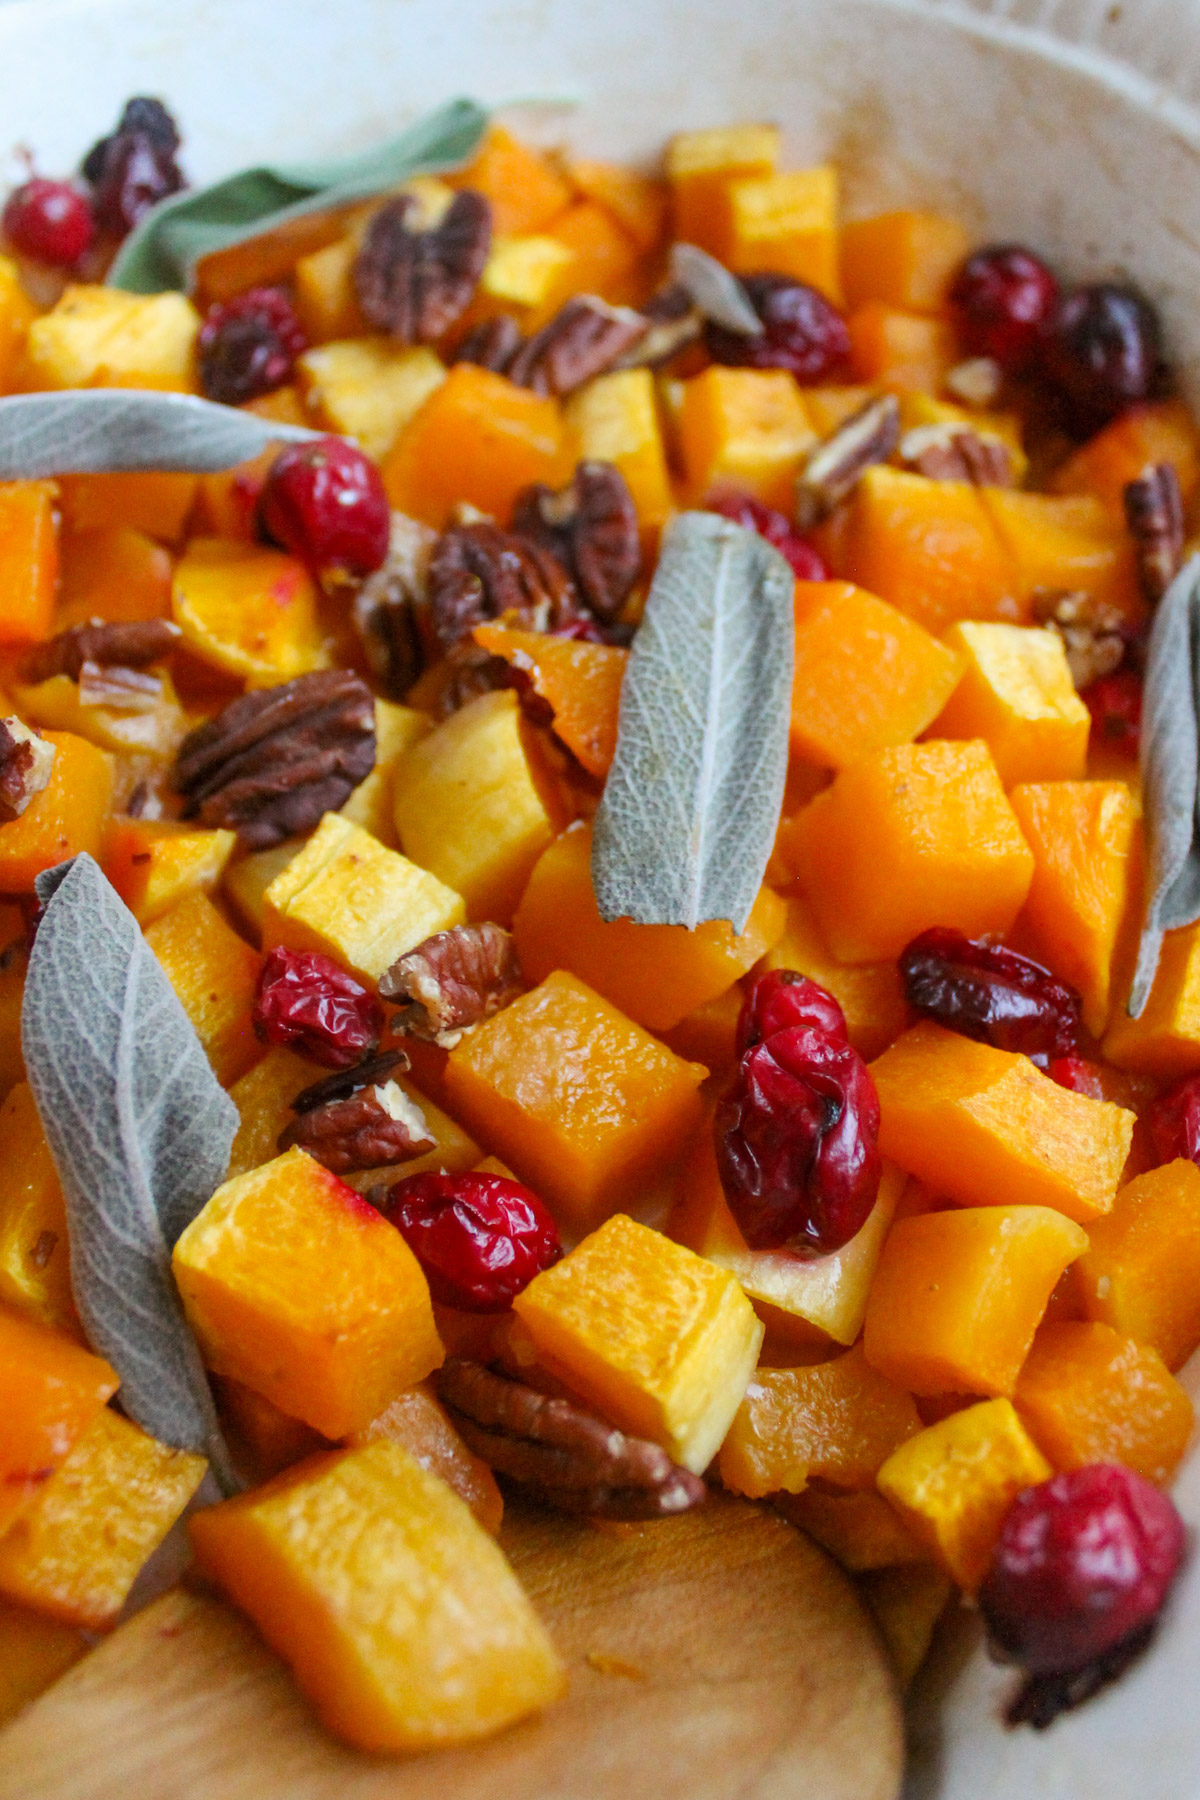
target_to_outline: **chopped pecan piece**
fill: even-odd
[[[981,434],[958,423],[948,422],[915,428],[904,435],[898,446],[899,454],[905,465],[929,479],[968,482],[976,486],[1009,487],[1013,485],[1013,466],[1010,450],[1001,440],[989,434]]]
[[[525,489],[517,498],[512,519],[513,530],[550,550],[570,573],[582,598],[601,621],[611,621],[619,612],[641,570],[640,532],[635,504],[621,470],[606,461],[581,461],[570,483],[558,493],[539,483]]]
[[[0,720],[0,822],[10,822],[22,814],[36,794],[44,790],[49,784],[57,749],[13,715]]]
[[[451,1357],[442,1368],[438,1380],[440,1396],[470,1450],[548,1505],[570,1512],[625,1519],[646,1519],[676,1514],[702,1503],[707,1492],[702,1480],[676,1464],[658,1445],[626,1435],[567,1399],[552,1398],[477,1362]]]
[[[1174,466],[1166,461],[1149,466],[1123,490],[1127,524],[1135,544],[1140,585],[1147,601],[1153,606],[1161,599],[1177,573],[1181,564],[1185,530],[1181,490]]]
[[[832,512],[849,494],[867,467],[886,461],[896,447],[900,434],[899,405],[894,395],[886,395],[869,401],[811,451],[796,484],[796,522],[801,532],[809,530]]]
[[[267,848],[314,827],[326,811],[337,811],[375,765],[375,710],[373,696],[362,679],[348,670],[308,673],[280,686],[244,694],[188,736],[180,747],[173,783],[185,799],[184,816],[199,818],[204,825],[235,829],[242,845],[250,850]]]
[[[439,540],[428,567],[433,630],[446,651],[468,636],[475,626],[510,613],[524,629],[551,630],[581,615],[580,605],[568,572],[552,552],[522,536],[504,531],[491,522],[481,521],[448,529]]]
[[[952,367],[945,378],[945,389],[965,405],[982,409],[993,405],[999,396],[1003,385],[1003,372],[999,363],[989,357],[981,356],[966,359]]]
[[[162,698],[164,685],[161,677],[122,666],[102,666],[89,661],[83,664],[78,679],[80,705],[86,707],[102,707],[112,711],[139,713],[153,711]]]
[[[392,512],[388,555],[381,568],[365,580],[354,599],[353,618],[372,674],[388,696],[401,697],[423,671],[424,653],[418,618],[428,604],[429,561],[437,538],[433,529],[404,514]]]
[[[456,363],[469,363],[500,373],[506,373],[523,341],[522,332],[511,315],[501,314],[476,326],[463,340],[452,359]]]
[[[1125,619],[1119,609],[1083,590],[1056,590],[1038,589],[1033,596],[1033,613],[1038,622],[1056,633],[1062,639],[1075,688],[1081,690],[1119,668],[1126,654]]]
[[[379,991],[383,999],[404,1003],[392,1021],[394,1029],[451,1048],[466,1028],[486,1019],[519,995],[523,986],[514,943],[510,933],[491,921],[481,924],[460,926],[435,934],[403,956],[380,978]]]
[[[297,1145],[335,1174],[404,1163],[431,1151],[436,1142],[419,1107],[391,1077],[409,1065],[404,1054],[390,1051],[312,1085],[291,1102],[298,1116],[280,1135],[277,1146],[282,1151]]]
[[[86,662],[101,667],[138,669],[165,658],[175,648],[181,637],[180,627],[164,618],[144,621],[108,623],[98,620],[73,627],[34,647],[25,659],[22,671],[27,682],[38,683],[64,674],[77,681]]]
[[[353,281],[361,310],[372,325],[406,344],[435,342],[463,314],[477,287],[491,247],[492,217],[490,204],[482,194],[466,189],[460,191],[438,224],[430,229],[419,229],[420,209],[414,195],[401,195],[386,203],[373,217],[354,264]]]
[[[610,368],[648,333],[648,322],[643,315],[627,308],[613,307],[593,295],[578,295],[569,300],[558,314],[521,346],[507,369],[509,379],[540,394],[564,396]]]
[[[642,338],[616,362],[615,367],[659,367],[669,361],[682,350],[700,339],[704,331],[705,315],[682,282],[673,282],[658,291],[641,311],[648,324],[648,329]]]

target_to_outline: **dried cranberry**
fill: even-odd
[[[364,577],[383,565],[390,545],[390,510],[378,468],[354,445],[333,436],[284,448],[272,466],[260,500],[259,519],[268,536],[303,559],[317,578],[327,585]]]
[[[4,207],[2,218],[3,231],[10,244],[21,254],[55,266],[69,268],[76,264],[90,246],[95,234],[95,226],[88,200],[68,182],[32,177],[11,193]]]
[[[1096,735],[1107,743],[1131,756],[1136,756],[1140,745],[1143,685],[1142,677],[1135,669],[1123,666],[1110,675],[1101,677],[1082,690],[1080,696],[1088,708]]]
[[[392,1186],[381,1209],[402,1235],[424,1270],[434,1299],[444,1305],[471,1312],[505,1311],[537,1274],[557,1263],[563,1252],[555,1222],[541,1201],[529,1190],[513,1179],[475,1171],[461,1174],[421,1173],[404,1178]]]
[[[1008,949],[970,939],[955,929],[935,928],[916,937],[898,959],[909,1003],[915,1010],[951,1030],[1006,1051],[1022,1053],[1043,1063],[1072,1055],[1078,1050],[1082,1002],[1077,991],[1033,960]]]
[[[1091,1667],[1102,1680],[1119,1671],[1118,1651],[1141,1649],[1157,1620],[1186,1551],[1184,1526],[1171,1500],[1140,1475],[1123,1466],[1095,1464],[1058,1475],[1019,1494],[1010,1507],[978,1597],[994,1655],[1018,1663],[1034,1678],[1077,1676]],[[1029,1707],[1015,1715],[1040,1724],[1099,1685],[1100,1680],[1065,1691],[1046,1717]]]
[[[705,331],[706,346],[714,361],[728,366],[788,370],[802,383],[812,384],[828,380],[839,370],[849,356],[850,338],[844,318],[817,289],[777,273],[747,276],[742,284],[764,328],[760,337],[743,335],[709,322]]]
[[[1020,374],[1032,365],[1059,302],[1059,286],[1053,274],[1042,261],[1019,244],[1002,244],[985,247],[966,259],[951,286],[949,296],[962,345],[971,355],[990,357],[1008,374]]]
[[[796,531],[784,514],[753,498],[737,496],[714,499],[710,509],[749,530],[755,531],[773,545],[786,558],[797,578],[806,581],[823,581],[829,579],[825,563],[814,547]]]
[[[254,287],[226,303],[214,304],[207,313],[198,338],[199,367],[203,390],[208,399],[232,405],[242,404],[278,388],[291,379],[297,359],[307,347],[307,337],[289,297],[279,288]]]
[[[261,1041],[289,1047],[331,1069],[351,1068],[376,1048],[385,1018],[378,1002],[362,984],[323,954],[276,948],[268,954],[261,972],[253,1016],[254,1030]]]
[[[1162,388],[1165,373],[1160,322],[1154,307],[1132,290],[1115,284],[1101,283],[1075,289],[1059,303],[1052,329],[1042,346],[1041,367],[1065,397],[1070,425],[1082,436],[1094,432],[1131,404],[1150,398]]]
[[[93,207],[99,227],[116,237],[124,237],[154,205],[187,186],[175,157],[181,140],[173,118],[159,100],[137,96],[127,103],[115,131],[92,146],[82,166],[82,174],[93,186]]]
[[[820,985],[794,970],[778,969],[760,976],[749,991],[740,1013],[737,1031],[737,1053],[739,1057],[775,1032],[798,1026],[809,1027],[838,1042],[848,1041],[844,1013],[837,999]]]
[[[1146,1120],[1157,1159],[1160,1165],[1180,1158],[1200,1162],[1200,1077],[1188,1077],[1176,1084],[1154,1101],[1146,1111]]]
[[[1109,1098],[1105,1085],[1103,1071],[1097,1064],[1077,1055],[1072,1054],[1049,1061],[1047,1073],[1058,1085],[1091,1098],[1103,1100]]]

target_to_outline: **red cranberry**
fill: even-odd
[[[1075,289],[1060,302],[1052,329],[1043,346],[1041,360],[1044,373],[1057,385],[1066,401],[1071,425],[1080,435],[1090,435],[1131,404],[1148,399],[1161,389],[1165,373],[1161,329],[1155,309],[1133,290],[1106,282]]]
[[[96,230],[88,200],[69,183],[34,176],[12,192],[5,205],[2,217],[3,231],[8,240],[20,254],[56,266],[69,268],[75,265],[91,245]]]
[[[947,1028],[1003,1050],[1022,1053],[1041,1062],[1072,1056],[1078,1048],[1082,1002],[1076,990],[1059,980],[1038,963],[1011,950],[969,939],[963,933],[949,928],[934,928],[916,937],[898,959],[909,1003],[915,1010]]]
[[[749,530],[755,531],[781,552],[791,566],[797,578],[806,581],[823,581],[828,579],[828,571],[822,558],[812,545],[797,533],[784,514],[753,498],[738,496],[730,496],[713,500],[710,509]]]
[[[253,1016],[255,1032],[261,1041],[289,1047],[331,1069],[351,1068],[374,1050],[382,1033],[384,1014],[378,1002],[362,984],[323,954],[276,948],[268,954],[261,972]]]
[[[783,969],[768,972],[757,979],[747,996],[740,1013],[737,1032],[737,1053],[739,1057],[756,1044],[780,1031],[797,1026],[810,1027],[836,1042],[848,1042],[846,1022],[842,1008],[834,996],[811,979],[793,970]]]
[[[706,327],[706,344],[713,361],[729,366],[790,371],[800,383],[813,384],[828,380],[839,371],[850,353],[849,331],[841,314],[817,289],[780,274],[762,274],[745,277],[742,285],[765,330],[757,338],[737,333],[709,322]]]
[[[1180,1158],[1200,1162],[1200,1077],[1189,1077],[1177,1083],[1153,1102],[1146,1112],[1146,1120],[1157,1159],[1160,1165]]]
[[[94,213],[101,228],[116,237],[124,237],[155,204],[187,186],[175,158],[181,140],[173,118],[159,100],[138,96],[127,103],[114,132],[95,143],[82,164],[82,174],[92,184]]]
[[[1058,305],[1059,287],[1054,275],[1040,259],[1018,244],[1000,244],[980,249],[965,261],[954,280],[949,295],[962,345],[971,355],[991,357],[1007,374],[1022,374],[1035,360],[1042,340]]]
[[[383,1210],[411,1248],[428,1280],[434,1300],[469,1313],[505,1311],[535,1276],[561,1259],[562,1248],[555,1222],[539,1198],[514,1179],[474,1171],[461,1174],[423,1173],[405,1177],[391,1187]]]
[[[208,399],[232,405],[242,404],[276,389],[291,380],[296,360],[307,347],[307,337],[291,302],[282,289],[257,286],[226,303],[214,304],[207,314],[198,337],[199,364],[202,387]]]
[[[1058,1085],[1091,1098],[1104,1100],[1110,1097],[1106,1090],[1103,1073],[1098,1065],[1080,1056],[1072,1054],[1049,1061],[1047,1073]]]
[[[1142,677],[1132,667],[1122,667],[1112,674],[1100,678],[1081,691],[1081,696],[1091,715],[1093,729],[1100,739],[1131,756],[1137,756],[1140,743],[1143,688]]]
[[[286,447],[273,463],[260,500],[259,519],[269,537],[302,558],[320,581],[329,584],[364,577],[383,565],[389,546],[390,516],[388,501],[378,469],[356,446],[333,436]]]

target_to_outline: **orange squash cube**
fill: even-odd
[[[568,435],[558,401],[516,386],[500,374],[466,363],[456,365],[401,433],[381,470],[392,506],[440,530],[460,501],[507,520],[519,490],[538,481],[558,489],[570,478],[572,465]]]
[[[565,423],[573,439],[578,459],[607,461],[619,469],[628,484],[644,532],[659,530],[672,510],[673,501],[652,373],[647,369],[627,369],[597,377],[576,390],[565,403]]]
[[[1134,1178],[1121,1190],[1109,1216],[1090,1227],[1090,1248],[1075,1273],[1086,1316],[1155,1349],[1171,1371],[1178,1370],[1200,1344],[1200,1170],[1188,1160],[1179,1159]]]
[[[187,649],[218,669],[247,680],[251,686],[269,687],[328,665],[328,654],[318,616],[316,588],[300,560],[258,544],[194,537],[177,566],[172,588],[172,613]]]
[[[671,191],[674,237],[694,243],[720,258],[727,248],[721,237],[721,199],[730,180],[770,176],[776,171],[782,142],[779,127],[771,124],[744,124],[677,134],[670,142],[665,160]]]
[[[310,343],[318,345],[367,334],[370,328],[358,302],[353,279],[353,268],[360,245],[360,233],[351,230],[335,240],[296,259],[293,277],[297,312]]]
[[[580,194],[605,208],[634,241],[640,253],[646,255],[658,248],[664,234],[667,220],[668,194],[665,184],[622,164],[590,160],[570,159],[564,168],[571,183]]]
[[[198,491],[200,477],[172,472],[149,471],[125,473],[65,476],[59,478],[60,506],[65,529],[77,534],[102,529],[132,530],[165,544],[176,544],[182,536]],[[110,616],[105,608],[102,616]]]
[[[588,1230],[634,1194],[650,1171],[672,1160],[698,1125],[701,1110],[696,1090],[708,1072],[699,1064],[686,1063],[572,974],[557,972],[480,1026],[451,1051],[445,1077],[448,1101],[480,1143],[501,1157],[550,1202],[573,1230]]]
[[[20,936],[10,936],[10,941],[0,953],[0,1094],[7,1095],[16,1084],[26,1077],[21,1041],[21,1015],[28,957],[24,942],[24,920],[19,925]],[[6,909],[12,903],[0,902],[0,908]]]
[[[495,1537],[499,1532],[503,1514],[503,1499],[490,1467],[469,1450],[445,1411],[424,1383],[399,1395],[377,1418],[347,1439],[347,1448],[358,1448],[381,1439],[401,1446],[426,1470],[442,1479],[458,1494],[485,1530]]]
[[[86,1351],[67,1336],[0,1306],[0,1417],[5,1423],[0,1442],[0,1538],[34,1501],[118,1387],[118,1378],[108,1363]]]
[[[936,1631],[954,1588],[949,1576],[934,1565],[907,1565],[884,1568],[864,1575],[857,1587],[882,1637],[902,1693],[906,1694],[928,1655]]]
[[[852,310],[874,300],[911,312],[937,314],[945,308],[948,286],[971,249],[971,237],[960,220],[945,215],[909,209],[885,213],[842,225],[840,244],[840,270],[846,305]]]
[[[1049,1478],[1053,1471],[1024,1428],[1009,1400],[996,1398],[954,1413],[901,1445],[879,1472],[878,1487],[916,1536],[968,1593],[983,1580],[1008,1507],[1021,1490]]]
[[[0,643],[26,643],[45,637],[52,631],[58,575],[58,545],[55,518],[56,487],[47,481],[0,482]]]
[[[80,1338],[82,1334],[71,1293],[68,1231],[65,1204],[57,1172],[29,1086],[23,1081],[14,1087],[0,1109],[0,1301],[44,1324]]]
[[[790,856],[822,931],[836,956],[847,962],[873,962],[897,956],[915,935],[935,925],[956,926],[970,936],[1007,931],[1024,905],[1034,865],[985,744],[980,742],[937,741],[878,750],[839,772],[832,786],[819,794],[795,820],[790,833]]]
[[[783,510],[791,511],[793,485],[805,456],[817,439],[808,419],[801,391],[788,371],[729,368],[715,364],[684,383],[678,423],[678,438],[689,500],[696,505],[727,490],[747,493]]]
[[[714,190],[709,227],[721,249],[716,253],[735,273],[750,274],[769,269],[815,287],[836,304],[841,304],[837,222],[839,191],[838,171],[827,164],[805,170],[743,176],[725,181]]]
[[[110,832],[104,871],[122,899],[142,924],[149,924],[193,892],[211,893],[218,884],[237,840],[233,831],[193,829],[175,822],[121,819]]]
[[[1200,924],[1166,933],[1154,983],[1140,1018],[1130,1018],[1126,1005],[1129,988],[1129,971],[1119,986],[1104,1044],[1104,1056],[1119,1068],[1167,1082],[1200,1071]],[[0,827],[0,848],[4,832],[10,827]]]
[[[82,1629],[103,1630],[113,1625],[141,1568],[167,1534],[202,1481],[207,1467],[204,1457],[166,1447],[109,1408],[103,1407],[66,1459],[0,1541],[0,1593]]]
[[[1129,788],[1120,781],[1056,781],[1014,786],[1008,797],[1034,859],[1034,874],[1022,918],[1035,950],[1056,975],[1074,985],[1082,995],[1084,1023],[1094,1035],[1101,1036],[1109,1016],[1114,954],[1140,864],[1139,804]]]
[[[430,1373],[443,1359],[425,1278],[403,1239],[378,1211],[302,1151],[295,1148],[264,1166],[223,1184],[174,1247],[173,1266],[184,1305],[207,1362],[217,1372],[239,1380],[327,1437],[338,1438],[365,1426],[402,1391]]]
[[[501,1551],[454,1492],[398,1445],[380,1441],[359,1449],[311,1459],[259,1489],[196,1514],[188,1525],[197,1562],[254,1621],[268,1642],[286,1659],[327,1727],[347,1742],[368,1751],[421,1751],[482,1738],[560,1697],[567,1679],[556,1652]]]
[[[798,1493],[813,1477],[843,1488],[872,1488],[880,1467],[899,1445],[922,1429],[913,1397],[868,1366],[859,1345],[832,1360],[805,1368],[757,1369],[722,1446],[719,1459],[720,1476],[726,1488],[755,1499],[779,1491]]]
[[[937,393],[956,360],[957,348],[953,330],[947,322],[870,299],[853,310],[847,321],[851,344],[850,370],[853,381],[874,384],[894,393]]]
[[[849,582],[797,582],[795,592],[795,652],[790,737],[792,754],[825,767],[840,768],[875,750],[910,742],[926,730],[949,699],[962,670],[958,655],[897,609]]]
[[[1051,1292],[1066,1267],[1087,1250],[1088,1238],[1080,1227],[1048,1207],[1005,1205],[928,1213],[896,1222],[888,1239],[869,1295],[863,1342],[868,1362],[892,1381],[916,1394],[953,1393],[1011,1395]]]
[[[644,926],[627,919],[603,922],[596,907],[591,878],[592,831],[588,825],[572,827],[545,850],[531,874],[513,923],[516,945],[526,979],[536,984],[557,969],[570,970],[637,1022],[655,1033],[670,1029],[700,1005],[721,995],[772,947],[784,927],[785,909],[783,899],[765,887],[758,893],[744,932],[736,937],[727,921],[709,921],[693,931],[677,926]]]
[[[19,265],[9,256],[0,256],[0,393],[13,392],[19,376],[22,357],[29,327],[38,315],[38,309],[26,294],[21,282]],[[0,1702],[0,1718],[4,1715]]]
[[[799,1494],[779,1496],[775,1502],[778,1511],[814,1538],[841,1566],[851,1573],[925,1563],[928,1553],[878,1491],[860,1490],[831,1491],[809,1487]]]
[[[455,188],[470,188],[483,194],[491,202],[494,232],[498,235],[539,232],[566,209],[572,198],[570,185],[548,156],[517,140],[503,125],[491,124],[476,155],[464,168],[445,178]]]
[[[100,617],[113,622],[161,618],[169,615],[172,565],[169,553],[145,533],[128,526],[106,526],[63,532],[60,545],[60,586],[55,625],[59,630]]]
[[[0,894],[31,894],[36,876],[66,859],[85,852],[102,861],[114,785],[113,757],[83,738],[70,733],[50,730],[42,734],[57,750],[48,786],[34,797],[20,817],[0,825]]]
[[[716,1453],[745,1394],[762,1343],[763,1329],[733,1276],[633,1220],[618,1213],[552,1268],[536,1276],[517,1298],[513,1308],[533,1344],[539,1361],[626,1432],[657,1442],[681,1465],[700,1474]]]
[[[304,1422],[290,1416],[254,1390],[228,1377],[212,1377],[212,1385],[220,1419],[236,1463],[252,1485],[265,1481],[306,1457],[330,1448],[329,1441]]]
[[[208,896],[197,890],[147,927],[146,941],[157,956],[201,1040],[219,1081],[225,1086],[237,1079],[263,1053],[253,1032],[252,1013],[262,959],[228,924]]]
[[[851,1044],[868,1060],[878,1056],[904,1030],[909,1016],[903,986],[896,963],[892,960],[861,964],[840,963],[829,948],[807,900],[797,894],[789,894],[783,934],[763,959],[761,970],[790,969],[806,975],[832,993],[842,1007]]]
[[[1089,1223],[1112,1209],[1132,1138],[1134,1115],[1123,1107],[1060,1087],[1022,1055],[1001,1051],[924,1020],[899,1038],[871,1067],[881,1106],[880,1150],[938,1192],[967,1207],[992,1206],[1000,1195],[1026,1206],[1050,1207],[1079,1223]]]
[[[24,1608],[0,1601],[0,1729],[26,1705],[37,1698],[87,1653],[88,1641],[78,1630]]]
[[[724,993],[696,1008],[671,1029],[660,1034],[669,1047],[685,1060],[703,1063],[712,1075],[735,1060],[737,1028],[745,996],[740,984],[734,984]]]
[[[571,261],[563,273],[558,305],[573,291],[591,292],[610,302],[621,302],[629,296],[629,285],[638,257],[637,246],[609,210],[589,200],[577,200],[548,226],[548,234],[565,246],[571,253]]]
[[[1017,1382],[1013,1402],[1032,1437],[1058,1470],[1070,1470],[1097,1463],[1121,1462],[1159,1485],[1169,1480],[1183,1455],[1195,1420],[1192,1402],[1153,1348],[1135,1342],[1099,1322],[1045,1324],[1038,1334]]]
[[[1091,716],[1075,690],[1062,641],[1055,632],[994,622],[962,621],[946,634],[946,643],[961,657],[962,676],[930,730],[934,736],[956,739],[982,739],[987,743],[1004,786],[1011,787],[1015,782],[1076,780],[1084,776]]]
[[[1048,485],[1055,494],[1089,494],[1102,501],[1118,521],[1124,521],[1123,496],[1125,487],[1149,465],[1159,462],[1170,462],[1178,476],[1185,508],[1190,504],[1200,483],[1200,439],[1189,407],[1182,400],[1172,399],[1130,408],[1088,440],[1052,472]]]
[[[493,655],[500,656],[527,675],[536,694],[552,708],[554,733],[591,775],[605,777],[615,754],[621,689],[629,653],[617,646],[554,637],[548,634],[486,625],[475,628],[474,640]]]
[[[1058,496],[1026,491],[989,488],[981,490],[982,502],[1016,569],[1016,595],[1023,618],[1027,618],[1033,595],[1040,589],[1080,589],[1118,608],[1133,622],[1141,622],[1145,609],[1137,584],[1133,546],[1122,521],[1118,524],[1099,501],[1090,496]]]

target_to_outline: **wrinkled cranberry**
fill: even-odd
[[[137,96],[128,102],[113,133],[95,143],[82,164],[82,174],[93,186],[93,207],[99,227],[115,236],[124,237],[155,204],[187,186],[175,157],[181,141],[173,117],[158,99]]]
[[[1108,1099],[1103,1072],[1099,1065],[1080,1056],[1073,1054],[1053,1059],[1049,1062],[1047,1073],[1060,1086],[1095,1099]]]
[[[11,193],[4,207],[2,221],[4,234],[13,247],[21,254],[58,267],[69,268],[76,264],[90,246],[95,234],[95,226],[88,200],[68,182],[32,177]]]
[[[390,533],[390,510],[379,471],[360,449],[340,438],[330,437],[286,447],[273,463],[260,500],[259,519],[268,537],[302,558],[316,577],[326,585],[364,577],[381,566],[387,555]]]
[[[810,1027],[836,1042],[848,1042],[845,1017],[840,1004],[830,992],[809,978],[793,970],[779,969],[760,976],[749,991],[741,1009],[737,1031],[737,1055],[741,1057],[758,1043],[779,1031],[798,1026]]]
[[[1157,1159],[1160,1164],[1183,1158],[1200,1163],[1200,1077],[1188,1077],[1174,1085],[1151,1104],[1145,1115]]]
[[[287,1046],[331,1069],[348,1069],[372,1052],[378,1043],[384,1023],[383,1010],[368,989],[323,954],[276,948],[267,955],[261,973],[253,1014],[254,1031],[261,1041]]]
[[[898,961],[910,1006],[920,1013],[951,1030],[1006,1051],[1022,1053],[1042,1062],[1073,1055],[1078,1047],[1082,1003],[1079,994],[1038,963],[1011,950],[969,939],[957,930],[936,927],[921,934],[908,945]]]
[[[763,369],[787,369],[802,383],[811,384],[826,381],[839,371],[849,355],[850,337],[844,318],[817,289],[777,273],[745,276],[742,285],[765,330],[759,337],[744,335],[708,322],[705,333],[706,344],[713,361],[729,366]]]
[[[1115,284],[1100,283],[1076,289],[1061,300],[1041,353],[1041,369],[1057,386],[1066,400],[1071,425],[1081,436],[1093,433],[1129,405],[1150,398],[1161,389],[1165,372],[1161,329],[1156,310],[1135,291]]]
[[[514,1179],[474,1171],[461,1174],[419,1173],[393,1184],[381,1210],[400,1232],[425,1273],[434,1299],[442,1304],[469,1312],[505,1311],[535,1276],[561,1259],[562,1248],[555,1222],[539,1198]]]
[[[208,311],[198,337],[199,370],[204,394],[211,400],[237,406],[276,389],[291,379],[297,359],[307,347],[307,337],[289,297],[279,288],[257,286],[226,303],[215,304]]]
[[[1142,677],[1131,667],[1122,667],[1112,674],[1102,677],[1083,689],[1080,696],[1088,708],[1096,735],[1107,743],[1131,756],[1137,756],[1140,744],[1143,685]]]
[[[1031,1677],[1071,1677],[1093,1668],[1101,1680],[1064,1690],[1049,1714],[1077,1701],[1120,1670],[1119,1650],[1140,1650],[1154,1626],[1181,1565],[1186,1546],[1184,1526],[1171,1500],[1136,1472],[1119,1465],[1095,1464],[1064,1473],[1018,1494],[1008,1512],[978,1597],[994,1655],[1021,1665]],[[1016,1715],[1037,1723],[1050,1722],[1029,1706]]]
[[[1007,374],[1021,374],[1032,365],[1058,305],[1060,286],[1044,262],[1020,245],[1002,244],[984,247],[966,260],[951,285],[949,296],[962,345],[971,355],[991,357]]]
[[[789,563],[798,579],[809,581],[823,581],[829,579],[825,563],[814,547],[796,531],[784,514],[753,498],[740,496],[728,496],[713,500],[709,509],[747,529],[755,531],[779,550]]]

